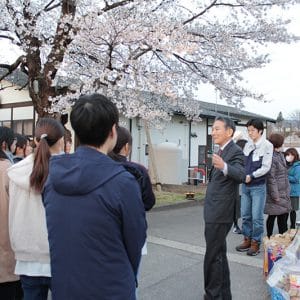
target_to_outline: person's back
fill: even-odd
[[[49,175],[44,192],[44,197],[50,249],[52,280],[52,294],[53,300],[68,299],[108,299],[135,299],[136,276],[142,248],[146,235],[146,227],[145,214],[140,192],[136,179],[121,166],[106,155],[107,150],[111,151],[114,145],[115,137],[115,130],[113,124],[117,123],[117,119],[109,126],[103,129],[106,125],[96,126],[87,123],[86,131],[80,131],[84,125],[79,116],[88,115],[91,120],[103,117],[107,113],[103,107],[113,105],[107,99],[98,95],[81,97],[75,105],[71,114],[71,123],[82,144],[75,153],[61,157],[55,157],[51,158]],[[89,144],[89,138],[93,143],[93,138],[87,133],[88,128],[95,128],[95,135],[101,135],[106,130],[110,133],[104,136],[105,142],[94,146]]]
[[[265,214],[274,215],[279,215],[287,213],[291,210],[290,203],[290,185],[288,179],[288,172],[285,160],[283,153],[274,150],[272,165],[270,171],[267,176],[267,195],[265,207]]]

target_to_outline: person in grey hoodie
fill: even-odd
[[[265,206],[264,211],[268,216],[266,223],[267,235],[269,238],[273,233],[273,229],[275,220],[277,217],[278,230],[280,234],[286,232],[288,228],[287,223],[288,215],[291,210],[290,191],[290,186],[288,178],[288,172],[284,155],[281,151],[282,146],[284,141],[284,136],[278,133],[272,133],[269,138],[269,141],[273,144],[274,148],[273,156],[272,161],[271,168],[267,176],[267,194]]]

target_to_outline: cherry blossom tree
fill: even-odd
[[[253,68],[260,68],[270,61],[264,47],[270,43],[289,43],[297,39],[285,29],[289,21],[283,18],[276,18],[279,10],[284,17],[284,10],[300,2],[299,0],[152,0],[3,0],[0,4],[0,39],[8,39],[20,47],[22,53],[12,64],[0,63],[0,68],[5,70],[0,80],[4,79],[17,68],[28,75],[28,90],[38,115],[43,116],[57,112],[64,113],[75,99],[82,93],[100,92],[109,96],[128,117],[139,116],[147,120],[168,119],[174,110],[181,111],[191,118],[197,116],[201,108],[196,100],[203,84],[211,84],[230,104],[238,104],[248,97],[260,100],[264,95],[246,88],[243,82],[243,71]]]

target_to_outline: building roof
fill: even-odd
[[[17,86],[23,87],[27,82],[28,80],[28,76],[23,72],[19,70],[15,70],[4,79],[2,79],[10,82]],[[6,74],[7,73],[7,69],[3,68],[0,68],[0,77]]]
[[[200,117],[216,118],[216,116],[231,117],[234,121],[239,122],[241,117],[259,118],[265,121],[276,123],[276,120],[271,118],[260,115],[243,110],[233,106],[229,106],[213,103],[195,100],[196,101],[200,102],[201,110]],[[27,81],[27,75],[18,69],[4,79],[9,81],[16,85],[21,86],[25,85]],[[152,93],[147,92],[143,92],[143,94],[150,98],[155,97],[153,98],[162,97],[159,95],[155,95]],[[4,75],[7,70],[3,68],[0,68],[0,76]],[[181,114],[179,110],[175,113]]]
[[[259,118],[266,121],[275,123],[276,121],[277,120],[267,117],[246,111],[233,106],[219,105],[221,104],[212,103],[201,101],[200,100],[201,105],[205,114],[205,110],[206,111],[218,113],[224,115],[228,117],[234,118],[234,117],[238,118],[242,117]]]

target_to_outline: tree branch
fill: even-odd
[[[191,22],[195,20],[197,18],[203,15],[210,9],[214,6],[216,5],[217,0],[214,0],[211,4],[207,6],[204,10],[199,13],[195,15],[191,18],[183,22],[183,25],[187,25],[186,24]]]
[[[225,6],[235,8],[241,7],[245,7],[245,5],[244,4],[240,4],[222,3],[217,3],[218,0],[215,0],[203,10],[199,13],[195,15],[189,19],[183,22],[183,26],[184,25],[193,21],[199,17],[203,15],[210,9],[214,6],[216,7],[219,6]],[[255,4],[255,6],[270,6],[275,5],[272,3],[262,3],[258,4]]]
[[[21,91],[22,90],[27,86],[28,86],[29,82],[27,81],[23,86],[15,90]]]
[[[101,10],[104,12],[106,12],[115,8],[122,6],[124,6],[131,2],[134,2],[134,0],[122,0],[124,1],[120,1],[112,4],[108,4],[106,0],[105,3],[105,7]]]
[[[160,56],[155,50],[154,53],[155,55],[159,60],[167,69],[171,70],[171,68]]]
[[[152,13],[156,11],[164,5],[169,3],[167,2],[171,2],[171,3],[174,1],[170,0],[172,1],[168,0],[163,0],[158,4],[157,5],[151,12],[152,12]]]
[[[47,12],[55,8],[60,6],[61,4],[60,2],[56,4],[52,5],[55,0],[51,0],[44,8],[43,10],[46,12]]]
[[[24,63],[25,57],[25,56],[21,55],[23,56],[21,56],[12,64],[11,65],[7,64],[0,64],[0,68],[3,68],[8,70],[8,72],[2,76],[0,77],[0,81],[1,81],[9,75],[15,70],[17,69],[20,64]]]

